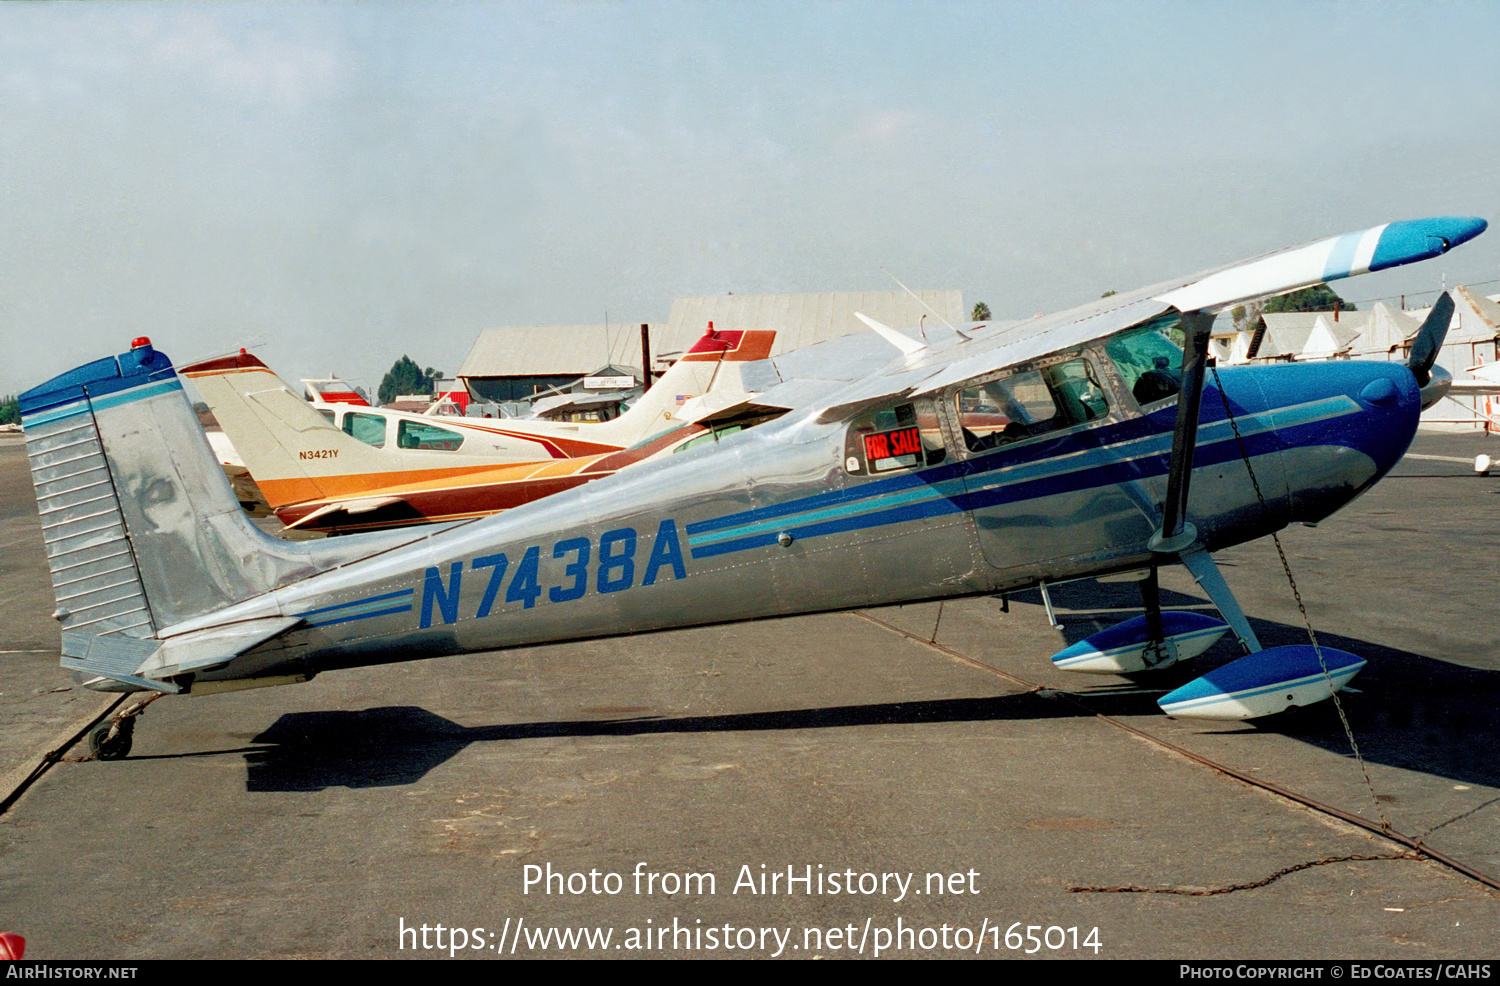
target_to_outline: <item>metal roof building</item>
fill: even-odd
[[[535,392],[565,385],[602,367],[611,366],[631,370],[639,379],[641,358],[640,322],[606,324],[513,326],[489,328],[480,333],[456,375],[475,397],[499,403],[525,399]],[[664,326],[660,323],[648,323],[653,344]]]
[[[719,330],[774,329],[778,332],[773,355],[852,333],[870,331],[853,316],[856,310],[893,327],[908,328],[939,321],[924,304],[953,324],[969,320],[959,290],[914,292],[846,292],[776,295],[716,295],[677,298],[666,323],[649,323],[654,373],[659,373],[702,336],[710,321]],[[496,327],[482,330],[457,374],[477,397],[499,402],[522,399],[539,390],[564,385],[606,364],[637,369],[641,362],[639,322],[615,324]]]
[[[843,292],[776,295],[717,295],[678,298],[673,305],[663,345],[657,349],[658,354],[681,352],[701,335],[711,320],[717,329],[774,329],[778,332],[772,355],[793,351],[830,339],[870,330],[853,315],[856,311],[895,328],[919,327],[923,320],[936,325],[941,321],[927,310],[929,306],[950,323],[968,322],[969,315],[963,308],[962,294],[959,290],[916,291],[917,298],[904,292]]]

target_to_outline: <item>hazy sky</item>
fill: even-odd
[[[958,288],[1002,317],[1029,315],[1292,244],[1400,218],[1451,213],[1500,219],[1500,4],[879,3],[113,4],[0,4],[0,393],[16,392],[146,334],[179,363],[249,345],[288,379],[334,371],[370,388],[401,354],[452,373],[485,325],[663,320],[678,294],[891,289],[882,265],[914,288]],[[1355,301],[1500,278],[1500,229],[1440,261],[1335,285]]]

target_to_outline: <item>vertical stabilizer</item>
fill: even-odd
[[[195,363],[182,367],[231,440],[272,510],[330,495],[321,480],[331,473],[329,467],[336,464],[338,473],[382,471],[389,467],[377,456],[369,456],[370,447],[343,433],[311,405],[294,394],[259,358],[242,350],[236,354]],[[287,439],[298,447],[288,447]]]
[[[776,334],[774,330],[714,330],[710,322],[708,330],[627,412],[615,420],[590,427],[589,436],[628,447],[685,420],[694,420],[696,416],[679,414],[685,406],[690,408],[707,395],[713,395],[713,409],[738,402],[749,395],[740,371],[745,364],[769,358]]]
[[[156,646],[147,639],[168,635],[173,627],[389,545],[389,539],[341,539],[341,544],[292,544],[266,535],[248,522],[211,449],[169,359],[142,337],[125,354],[82,365],[22,394],[19,399],[63,640],[63,665],[134,683],[126,665],[140,665]]]
[[[107,358],[78,368],[20,396],[29,462],[36,492],[46,552],[57,601],[55,616],[65,630],[144,637],[153,635],[157,626],[150,611],[113,477],[88,394],[105,404],[125,390],[125,382],[115,358]],[[159,383],[149,368],[141,366],[139,385]]]

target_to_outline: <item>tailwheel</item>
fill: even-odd
[[[132,745],[135,720],[133,716],[113,721],[102,723],[91,730],[88,735],[89,750],[93,758],[101,761],[122,759],[129,755]]]
[[[151,703],[166,694],[159,692],[89,730],[88,741],[91,757],[102,761],[124,759],[130,753],[136,720]]]

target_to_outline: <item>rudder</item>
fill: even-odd
[[[63,641],[63,666],[138,687],[177,690],[171,682],[142,680],[132,670],[152,666],[147,658],[161,649],[176,627],[387,545],[371,539],[341,539],[342,544],[292,544],[266,535],[247,520],[206,440],[170,360],[142,338],[127,353],[82,365],[20,395],[19,400]]]

